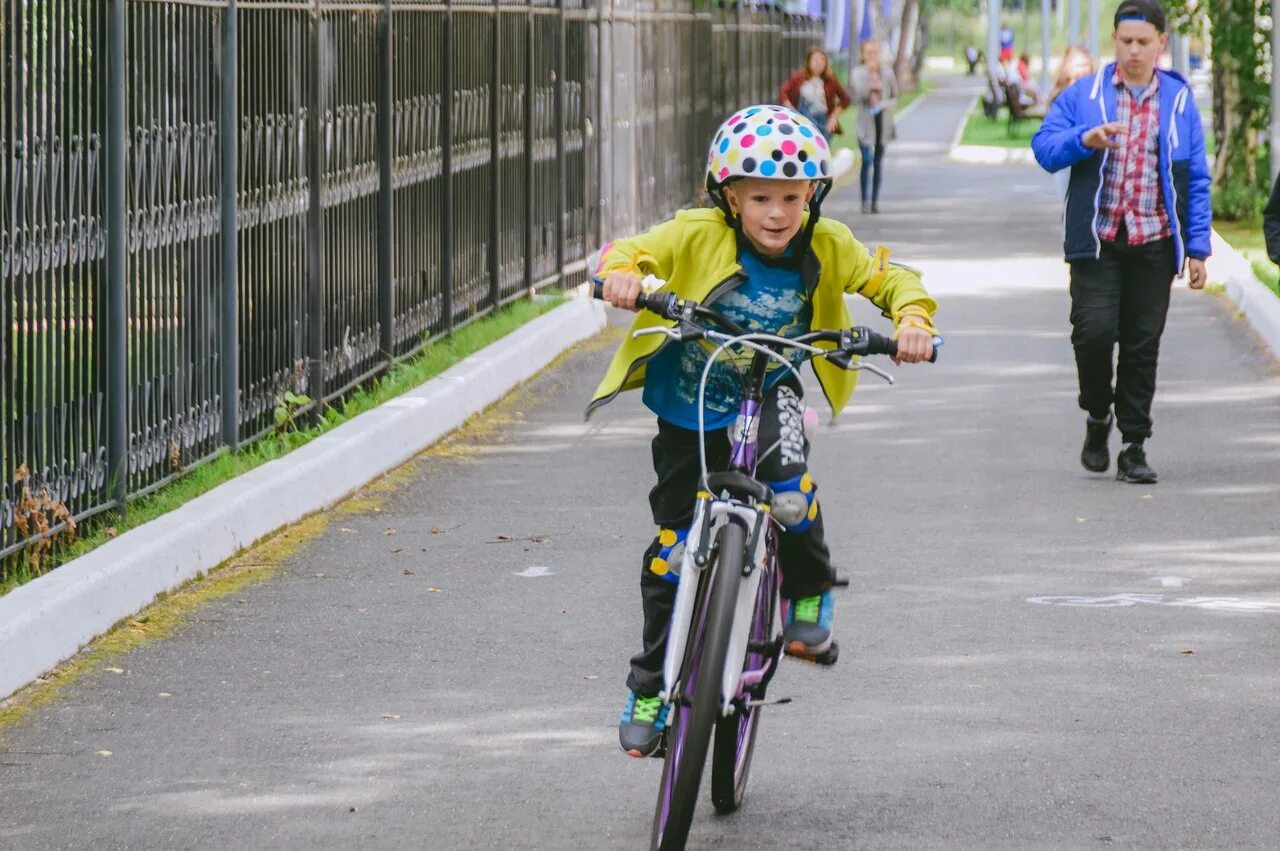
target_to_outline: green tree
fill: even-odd
[[[1213,176],[1215,213],[1225,219],[1249,219],[1257,216],[1266,200],[1268,189],[1262,137],[1270,122],[1269,88],[1271,68],[1269,34],[1272,0],[1168,0],[1167,5],[1171,18],[1181,30],[1186,31],[1208,22],[1211,32],[1210,58],[1213,66],[1213,133],[1217,147]]]

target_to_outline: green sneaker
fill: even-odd
[[[622,750],[633,757],[645,757],[653,755],[657,752],[661,744],[669,708],[658,696],[641,696],[631,690],[620,719],[619,728],[619,739]]]
[[[791,655],[806,657],[818,656],[826,652],[832,645],[832,629],[835,611],[834,598],[829,590],[819,595],[804,597],[790,601],[789,611],[783,635],[784,645]]]

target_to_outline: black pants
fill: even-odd
[[[1123,229],[1116,244],[1103,242],[1100,259],[1075,260],[1071,262],[1072,338],[1078,371],[1080,407],[1097,419],[1106,418],[1113,403],[1119,429],[1125,442],[1140,442],[1152,434],[1150,412],[1155,390],[1159,344],[1166,322],[1176,255],[1171,238],[1139,246],[1126,246]],[[1118,342],[1120,348],[1113,387],[1113,353]]]
[[[658,419],[658,432],[652,443],[653,462],[658,481],[649,494],[654,523],[665,529],[684,529],[691,523],[700,474],[697,433]],[[756,477],[765,482],[778,482],[806,474],[809,443],[803,434],[801,404],[794,389],[785,381],[766,393],[759,431],[759,445],[761,454],[781,438],[784,445],[759,463]],[[627,686],[641,694],[655,694],[662,689],[662,665],[665,653],[667,633],[677,586],[650,571],[650,563],[662,546],[656,537],[642,557],[641,588],[644,616],[643,649],[632,658]],[[811,596],[829,588],[835,578],[824,539],[821,511],[805,531],[781,535],[779,557],[783,572],[782,595],[792,598]],[[730,447],[727,428],[706,433],[708,470],[721,471],[728,467]]]

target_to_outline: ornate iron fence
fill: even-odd
[[[764,6],[691,5],[685,0],[422,2],[399,0],[25,0],[0,10],[0,280],[0,557],[57,533],[62,522],[83,519],[156,488],[220,452],[265,433],[285,392],[305,394],[320,406],[460,326],[541,287],[581,281],[586,255],[603,235],[639,229],[696,200],[707,141],[717,121],[741,103],[774,100],[778,84],[821,34],[822,22]]]

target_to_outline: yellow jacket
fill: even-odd
[[[843,297],[847,293],[864,295],[898,325],[904,317],[913,316],[931,332],[936,302],[928,295],[916,273],[888,262],[888,250],[881,248],[872,256],[844,224],[824,217],[816,224],[808,256],[803,260],[801,272],[812,302],[812,329],[842,329],[853,325]],[[614,272],[630,272],[641,276],[652,275],[667,282],[661,291],[673,292],[679,297],[704,302],[722,288],[734,285],[743,273],[738,261],[737,235],[717,209],[690,209],[638,236],[613,242],[599,270],[602,277]],[[646,363],[671,339],[657,335],[634,338],[629,335],[615,355],[587,410],[588,415],[623,391],[643,387]],[[839,414],[852,395],[858,374],[817,358],[812,366],[834,414]],[[630,331],[675,323],[648,311],[640,311]]]

